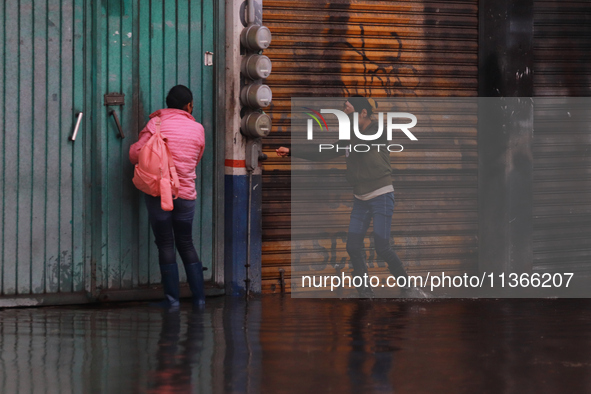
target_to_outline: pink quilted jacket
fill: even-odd
[[[154,117],[159,116],[161,119],[161,134],[166,140],[174,161],[179,180],[179,198],[190,200],[195,200],[197,196],[195,188],[195,181],[196,176],[195,169],[202,157],[205,145],[205,139],[203,126],[194,120],[192,115],[185,111],[176,109],[167,108],[156,111],[150,115],[150,120],[140,133],[138,141],[130,147],[129,155],[131,163],[135,165],[138,161],[139,152],[156,130],[155,125]]]

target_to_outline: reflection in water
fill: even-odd
[[[223,327],[225,336],[225,357],[223,366],[224,378],[224,392],[231,393],[260,393],[261,365],[260,328],[261,324],[261,299],[254,299],[247,302],[240,298],[227,298],[224,313]]]
[[[202,321],[203,317],[200,311],[189,313],[186,328],[186,339],[182,343],[180,338],[181,328],[181,314],[179,310],[162,312],[162,328],[156,353],[157,369],[149,372],[149,393],[159,393],[190,392],[194,391],[191,379],[192,378],[191,367],[201,352],[203,345],[204,333]]]
[[[139,304],[123,304],[95,307],[65,307],[26,309],[8,309],[0,311],[0,393],[96,393],[100,392],[161,393],[235,393],[332,392],[356,393],[431,392],[473,393],[478,392],[591,392],[591,300],[485,300],[475,301],[441,300],[429,302],[385,300],[330,300],[296,299],[270,296],[248,301],[232,298],[211,299],[203,312],[195,312],[186,304],[177,312],[165,312]]]
[[[351,351],[349,355],[348,372],[351,388],[351,393],[357,393],[367,391],[370,387],[375,392],[394,392],[394,387],[389,375],[392,367],[392,360],[396,351],[400,350],[395,344],[395,338],[400,337],[400,333],[404,327],[404,318],[407,304],[399,304],[399,309],[381,315],[375,303],[362,303],[357,304],[350,321],[351,333]],[[376,327],[379,331],[385,327],[389,328],[388,335],[381,335],[375,332]]]

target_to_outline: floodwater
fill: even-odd
[[[102,305],[95,307],[57,307],[1,310],[0,315],[0,393],[582,393],[591,392],[591,300],[433,300],[428,302],[416,300],[336,300],[294,299],[278,296],[266,296],[248,301],[226,297],[208,299],[205,311],[195,313],[187,303],[178,312],[166,312],[149,307],[144,303]]]

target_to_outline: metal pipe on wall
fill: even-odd
[[[255,11],[254,0],[248,0],[247,3],[247,21],[248,25],[256,24],[255,23]]]

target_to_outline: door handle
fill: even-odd
[[[118,138],[122,138],[121,139],[125,138],[125,136],[122,130],[122,128],[115,110],[111,110],[109,114],[113,116],[117,126],[119,134],[118,133]]]
[[[75,141],[77,134],[79,130],[80,125],[83,114],[84,113],[80,112],[77,117],[77,120],[74,131],[70,139],[72,140],[70,141]]]

